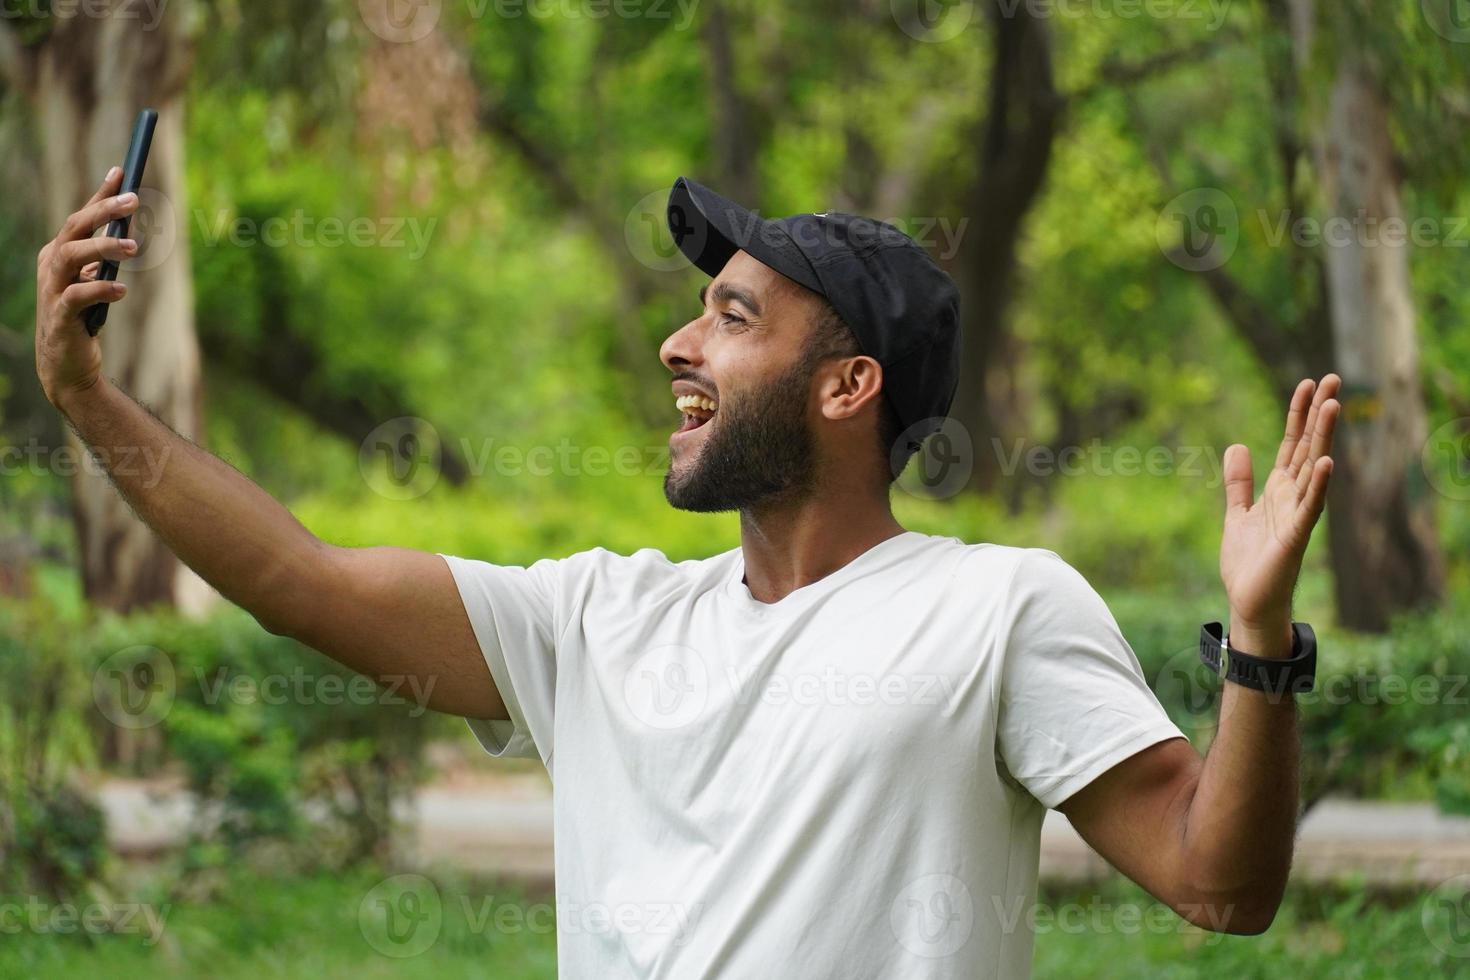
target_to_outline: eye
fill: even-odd
[[[720,318],[721,322],[736,325],[742,325],[746,323],[745,319],[733,310],[727,310],[721,313]]]

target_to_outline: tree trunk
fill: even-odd
[[[1391,615],[1438,600],[1443,594],[1445,570],[1435,529],[1431,496],[1412,492],[1427,431],[1406,241],[1393,238],[1390,229],[1404,223],[1387,106],[1377,82],[1362,64],[1348,59],[1338,67],[1325,126],[1314,150],[1328,219],[1350,232],[1324,240],[1328,303],[1338,370],[1343,379],[1343,416],[1334,452],[1335,472],[1331,486],[1329,534],[1339,615],[1344,625],[1375,632],[1387,629]]]
[[[131,286],[127,300],[114,306],[101,336],[104,371],[182,435],[197,441],[201,435],[202,392],[185,213],[182,98],[191,52],[183,27],[188,14],[181,3],[169,4],[154,24],[153,5],[130,0],[111,0],[104,16],[55,17],[49,34],[39,45],[23,50],[26,89],[34,105],[42,147],[40,172],[47,228],[56,228],[92,195],[110,165],[121,164],[138,110],[153,106],[161,112],[132,234],[140,241],[141,256],[123,266],[120,278]],[[72,479],[73,509],[85,595],[95,605],[121,611],[162,602],[197,611],[209,603],[211,594],[136,517],[95,467],[83,466]]]
[[[972,232],[964,237],[958,258],[964,353],[953,416],[967,428],[976,451],[972,487],[983,492],[994,488],[1000,475],[1000,459],[991,442],[1014,428],[1014,384],[1010,383],[1015,357],[1007,316],[1013,292],[1018,247],[1026,216],[1041,191],[1064,106],[1064,98],[1055,90],[1047,27],[1023,7],[1010,10],[999,2],[990,10],[994,35],[988,111],[980,149],[981,167],[966,208]]]

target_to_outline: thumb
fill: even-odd
[[[1254,500],[1254,481],[1249,448],[1241,444],[1232,444],[1225,452],[1223,464],[1223,476],[1224,480],[1227,512],[1236,508],[1249,509]]]

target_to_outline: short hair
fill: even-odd
[[[833,359],[861,356],[864,352],[854,333],[830,303],[823,298],[821,307],[814,318],[806,352],[807,365],[812,368],[825,361]],[[887,483],[894,482],[918,447],[912,440],[904,440],[903,456],[895,458],[895,451],[903,432],[903,425],[886,394],[880,392],[878,408],[877,445],[880,454],[879,461]],[[903,464],[895,467],[896,461]]]

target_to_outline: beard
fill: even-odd
[[[815,365],[810,358],[805,358],[780,377],[764,382],[735,397],[721,397],[717,415],[704,425],[711,428],[696,454],[679,473],[672,465],[664,481],[665,498],[677,509],[703,513],[751,510],[762,505],[799,498],[813,486],[815,473],[814,441],[806,416],[809,388]]]

